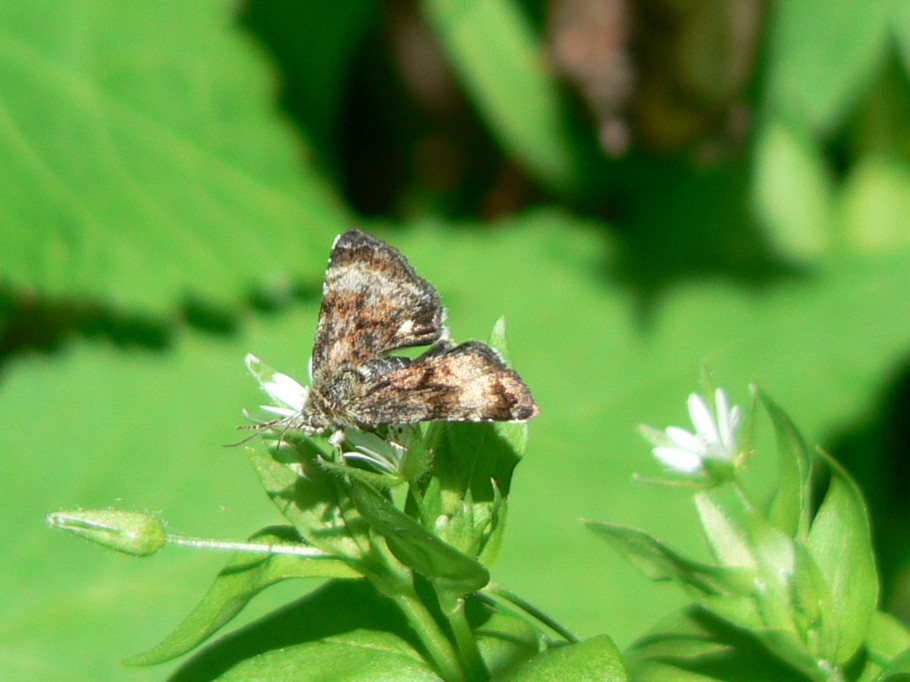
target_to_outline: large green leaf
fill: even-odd
[[[295,0],[266,0],[243,3],[243,21],[269,49],[280,67],[283,87],[282,102],[289,114],[302,121],[314,146],[327,162],[331,162],[340,144],[342,112],[351,82],[350,68],[367,32],[375,23],[382,5],[371,0],[347,0],[342,3],[332,3]]]
[[[870,154],[859,160],[852,168],[844,186],[839,207],[844,240],[850,246],[864,252],[885,251],[910,245],[910,175],[910,166],[904,158],[882,154]]]
[[[889,24],[895,3],[890,0],[869,0],[859,3],[854,0],[783,0],[773,5],[770,24],[770,67],[767,96],[772,107],[786,116],[794,116],[814,131],[827,132],[842,121],[857,101],[887,56]]]
[[[185,662],[172,678],[172,682],[208,682],[212,680],[378,680],[439,680],[419,652],[419,647],[405,620],[392,601],[379,595],[366,581],[336,580],[239,630],[216,641]]]
[[[522,162],[534,176],[552,188],[562,192],[579,191],[583,180],[580,147],[572,134],[567,113],[554,77],[547,72],[541,46],[519,3],[513,0],[423,0],[425,15],[437,33],[453,64],[454,69],[478,108],[504,146]]]
[[[316,559],[277,554],[265,555],[239,552],[235,555],[216,577],[214,583],[189,615],[164,641],[152,648],[130,658],[126,663],[130,665],[151,665],[172,659],[193,649],[232,619],[261,591],[281,581],[296,578],[318,578],[359,577],[357,572],[340,560],[328,558]],[[300,542],[292,528],[278,529],[272,528],[257,534],[250,539],[262,543]]]
[[[609,637],[603,635],[584,641],[549,649],[516,670],[503,675],[500,679],[512,682],[624,682],[629,679],[619,652]]]
[[[795,262],[814,259],[826,251],[834,240],[832,220],[833,183],[831,170],[817,142],[799,128],[787,123],[784,116],[770,118],[761,128],[756,142],[752,191],[755,201],[757,216],[766,235],[778,253]]]
[[[334,682],[341,680],[348,682],[438,682],[442,680],[428,665],[386,648],[381,637],[365,637],[360,641],[340,643],[329,641],[320,641],[268,651],[245,660],[228,672],[216,678],[221,682],[260,682],[264,680],[271,682]]]
[[[5,180],[0,191],[0,231],[3,235],[2,280],[10,286],[53,297],[103,299],[117,307],[137,306],[162,312],[191,297],[232,303],[258,285],[286,282],[300,277],[300,269],[324,263],[327,243],[347,223],[347,215],[313,167],[301,164],[306,145],[282,123],[273,101],[274,79],[232,16],[229,3],[213,0],[170,1],[149,6],[136,0],[112,3],[101,0],[39,0],[0,5],[0,164]]]

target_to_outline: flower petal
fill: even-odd
[[[307,394],[307,389],[295,380],[289,376],[279,372],[273,374],[270,380],[261,384],[263,388],[273,400],[297,411],[302,410]]]
[[[675,470],[685,473],[693,473],[702,469],[702,460],[700,456],[688,450],[672,447],[657,447],[652,450],[655,457],[668,467]]]
[[[666,429],[665,433],[673,445],[681,449],[687,450],[693,453],[701,453],[704,449],[704,441],[697,436],[679,427],[671,426]]]
[[[696,429],[696,433],[709,441],[714,441],[718,440],[717,428],[705,400],[700,394],[692,393],[688,399],[688,407],[691,420]]]

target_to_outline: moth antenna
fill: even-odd
[[[248,430],[253,429],[257,432],[237,442],[222,445],[225,447],[236,447],[242,445],[259,436],[264,429],[271,427],[284,420],[280,418],[265,422],[240,425],[235,428],[238,430]]]
[[[223,447],[236,447],[244,444],[250,441],[260,435],[261,435],[261,432],[253,433],[253,434],[239,441],[233,443],[223,444]],[[237,427],[238,429],[244,427]]]

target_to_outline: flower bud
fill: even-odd
[[[47,520],[53,525],[110,548],[130,555],[145,556],[155,553],[166,543],[166,531],[160,519],[150,514],[117,510],[78,510],[57,512],[48,515]]]

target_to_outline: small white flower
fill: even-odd
[[[276,372],[270,380],[261,384],[262,388],[276,404],[271,410],[275,411],[279,410],[293,414],[302,410],[307,397],[308,389],[286,374]]]
[[[670,469],[687,474],[697,473],[705,469],[705,460],[726,460],[732,462],[737,454],[737,430],[740,424],[740,406],[730,408],[725,392],[721,389],[716,389],[714,397],[714,411],[713,415],[704,397],[694,393],[688,397],[689,414],[695,429],[694,433],[672,425],[663,432],[643,426],[642,433],[653,443],[653,455]]]
[[[370,463],[382,472],[390,474],[398,474],[403,458],[407,451],[407,445],[384,440],[375,434],[348,428],[346,432],[346,440],[354,446],[355,450],[343,452],[344,460],[359,459]]]
[[[275,371],[255,356],[249,353],[244,360],[250,372],[259,383],[261,388],[268,394],[274,404],[259,406],[265,411],[280,417],[288,417],[300,412],[305,404],[308,392],[308,388],[304,386],[288,375]]]

